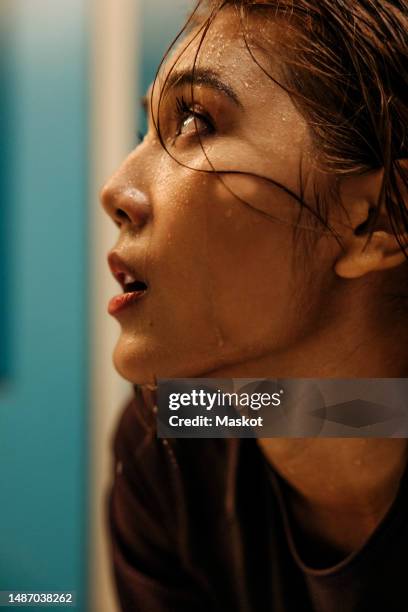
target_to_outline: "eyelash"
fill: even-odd
[[[205,124],[207,133],[211,134],[215,132],[215,128],[214,123],[212,119],[209,115],[204,112],[199,112],[195,110],[188,104],[183,96],[179,97],[176,97],[176,108],[175,112],[177,123],[177,131],[175,137],[176,138],[181,135],[181,131],[183,122],[185,120],[190,116],[193,116],[201,121]],[[196,130],[196,134],[199,132]]]
[[[215,132],[214,122],[207,114],[194,111],[186,101],[183,95],[180,97],[176,97],[176,103],[175,116],[177,123],[177,131],[174,139],[181,135],[181,130],[183,121],[192,115],[204,122],[209,134],[211,134]],[[142,131],[138,130],[136,134],[136,139],[138,144],[142,143],[146,135]]]

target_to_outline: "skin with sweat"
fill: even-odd
[[[121,330],[113,358],[119,374],[136,384],[149,383],[160,377],[407,377],[407,325],[392,299],[386,299],[407,277],[407,263],[385,219],[365,251],[366,237],[356,235],[353,230],[364,222],[379,190],[381,171],[342,180],[340,191],[344,208],[334,206],[330,224],[342,235],[343,248],[305,212],[302,216],[296,242],[293,231],[299,214],[299,204],[287,191],[261,177],[269,177],[299,194],[300,167],[307,180],[303,198],[311,202],[315,184],[324,188],[329,178],[318,166],[318,155],[306,122],[285,91],[255,65],[244,45],[239,20],[231,8],[219,13],[199,49],[198,29],[189,34],[161,69],[157,83],[147,94],[152,104],[147,135],[105,185],[101,197],[104,208],[118,226],[118,239],[112,251],[132,268],[137,278],[149,284],[144,297],[117,314]],[[268,459],[290,485],[290,505],[295,520],[306,537],[343,554],[356,549],[369,537],[392,503],[406,460],[406,441],[400,439],[263,439],[257,441]],[[269,49],[279,48],[279,29],[268,22]],[[312,253],[302,249],[302,239],[312,232],[315,239]],[[154,123],[159,121],[167,152],[158,139]],[[196,56],[196,82],[192,96],[191,69]],[[252,23],[258,33],[266,24]],[[271,68],[279,78],[278,62]],[[220,175],[212,173],[207,157]],[[230,169],[244,174],[222,174]]]

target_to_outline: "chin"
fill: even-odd
[[[115,368],[119,375],[133,384],[140,384],[153,383],[155,380],[153,363],[151,357],[151,351],[147,348],[146,344],[133,338],[130,339],[120,336],[113,353],[113,361]]]
[[[113,363],[119,375],[133,384],[153,384],[162,378],[199,378],[206,372],[210,372],[216,369],[219,364],[218,354],[214,352],[214,347],[209,346],[207,351],[198,352],[193,345],[188,347],[171,342],[173,339],[168,338],[159,342],[157,338],[140,335],[127,334],[122,332],[115,347],[113,355]]]

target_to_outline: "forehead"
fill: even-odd
[[[163,66],[162,75],[164,78],[173,65],[177,65],[177,68],[185,69],[191,66],[194,61],[201,64],[205,62],[210,62],[212,68],[231,55],[231,53],[236,53],[239,48],[243,49],[243,41],[240,28],[240,20],[235,10],[230,7],[226,8],[218,12],[211,21],[202,21],[194,26],[174,49]]]
[[[206,69],[235,82],[239,86],[248,87],[257,85],[258,94],[271,88],[271,80],[254,60],[254,56],[274,78],[280,78],[279,63],[276,58],[280,55],[273,52],[278,49],[277,25],[271,20],[263,16],[252,15],[250,19],[241,17],[235,7],[225,7],[217,13],[211,22],[204,20],[200,23],[196,24],[171,52],[159,70],[154,92],[163,90],[171,73],[190,71],[194,68]],[[262,51],[267,38],[267,54]]]

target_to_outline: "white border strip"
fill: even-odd
[[[114,294],[116,285],[107,268],[106,255],[117,239],[117,229],[102,211],[98,199],[99,192],[104,182],[117,168],[134,145],[136,129],[137,89],[137,54],[140,38],[138,29],[141,0],[90,0],[91,49],[90,74],[91,83],[90,124],[91,183],[90,188],[90,236],[91,240],[90,265],[90,299],[91,357],[90,372],[91,416],[89,421],[91,452],[89,523],[91,533],[89,567],[90,611],[115,612],[118,608],[115,596],[107,544],[106,521],[106,493],[111,477],[111,443],[112,433],[121,408],[131,393],[130,385],[119,378],[112,365],[112,351],[119,332],[117,323],[107,315],[106,309],[109,298]]]

